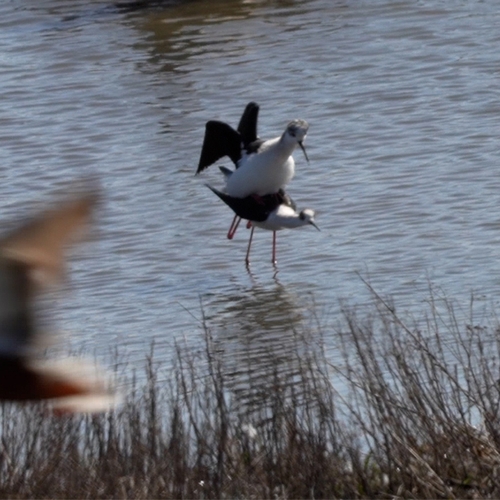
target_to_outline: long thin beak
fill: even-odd
[[[304,146],[302,141],[299,141],[298,143],[303,152],[308,163],[309,163],[309,160]]]
[[[319,231],[320,231],[320,229],[316,224],[315,222],[311,221],[308,222],[313,226]]]

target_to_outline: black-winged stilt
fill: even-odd
[[[57,207],[41,214],[35,219],[0,239],[0,400],[24,401],[29,400],[49,400],[56,412],[91,412],[109,409],[113,405],[114,396],[104,380],[97,375],[95,368],[75,358],[43,361],[36,359],[37,340],[43,340],[43,335],[38,331],[33,303],[40,292],[48,285],[61,279],[63,272],[63,252],[67,244],[72,242],[89,224],[92,212],[97,201],[97,195],[93,192],[61,204]]]
[[[235,214],[241,218],[248,220],[251,227],[251,232],[245,261],[249,265],[249,257],[254,228],[257,227],[273,231],[272,263],[276,264],[276,231],[284,229],[290,229],[307,225],[311,225],[319,230],[314,219],[315,212],[309,208],[298,212],[295,204],[291,198],[282,189],[273,194],[256,197],[251,195],[244,198],[233,197],[219,191],[209,185],[206,185],[235,212]]]
[[[307,160],[307,156],[303,142],[305,138],[309,127],[306,121],[297,119],[290,122],[281,136],[267,140],[256,139],[256,123],[258,111],[258,105],[250,102],[242,117],[239,127],[240,131],[236,131],[226,123],[214,120],[207,122],[205,135],[197,171],[198,174],[224,156],[229,156],[237,168],[231,176],[226,177],[226,191],[230,196],[242,198],[252,194],[262,196],[275,193],[284,188],[293,177],[295,170],[295,163],[292,154],[297,146],[301,147]],[[244,119],[247,112],[252,119]],[[255,140],[249,141],[255,136]]]

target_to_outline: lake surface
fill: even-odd
[[[132,362],[141,365],[153,339],[159,357],[170,363],[174,341],[191,347],[199,344],[203,314],[217,340],[235,364],[249,356],[258,368],[270,351],[291,349],[291,330],[319,322],[325,329],[325,348],[335,363],[335,340],[327,328],[339,319],[339,302],[364,306],[371,297],[358,272],[384,297],[392,297],[400,310],[420,314],[430,296],[429,284],[466,306],[472,292],[482,302],[497,307],[500,288],[500,187],[498,141],[500,133],[500,12],[496,2],[279,0],[156,2],[146,5],[98,0],[14,0],[0,4],[0,215],[6,222],[28,213],[82,176],[99,175],[105,199],[97,223],[98,238],[82,247],[72,256],[69,292],[56,300],[57,327],[75,333],[74,342],[102,352],[115,348]],[[280,135],[290,119],[303,118],[311,124],[306,142],[310,165],[299,150],[295,153],[296,175],[288,189],[300,208],[315,208],[321,233],[310,227],[278,233],[278,266],[271,265],[271,232],[256,230],[250,270],[243,263],[249,232],[241,225],[233,242],[225,238],[233,214],[204,185],[224,186],[216,166],[195,177],[206,120],[219,119],[236,126],[246,103],[253,100],[260,104],[259,135],[265,139]]]

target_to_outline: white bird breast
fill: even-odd
[[[295,164],[293,157],[289,156],[285,159],[275,158],[271,149],[262,153],[251,155],[242,164],[227,180],[226,191],[230,196],[242,198],[252,194],[256,194],[262,196],[275,193],[280,189],[283,189],[294,176]]]

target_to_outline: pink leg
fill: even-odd
[[[247,223],[246,228],[249,229],[253,226],[252,225],[251,221],[247,221]]]
[[[253,238],[254,226],[252,226],[251,231],[248,247],[245,261],[248,266],[250,262],[249,259],[250,251],[252,239]]]
[[[235,233],[241,220],[236,214],[233,219],[232,223],[229,229],[227,236],[228,239],[233,239]]]
[[[272,263],[275,264],[277,263],[276,258],[276,231],[273,231],[273,240],[272,257]]]

